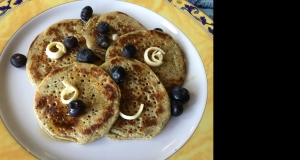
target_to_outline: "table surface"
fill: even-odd
[[[179,28],[191,41],[196,48],[203,62],[207,74],[208,84],[208,96],[205,111],[201,120],[197,128],[194,133],[184,146],[169,158],[169,160],[181,159],[185,160],[189,159],[192,160],[196,159],[207,160],[213,160],[213,22],[207,15],[191,4],[183,0],[164,0],[152,1],[130,0],[125,0],[125,1],[139,5],[149,9],[157,13],[171,22]],[[6,12],[0,12],[0,56],[5,45],[13,34],[29,20],[38,14],[48,9],[67,2],[71,2],[74,0],[57,0],[53,1],[33,0],[14,1],[7,0],[0,0],[0,11],[7,9]],[[1,159],[12,159],[17,160],[22,159],[31,160],[38,159],[28,152],[14,139],[8,131],[0,118],[0,137],[1,141],[0,146],[0,155]],[[15,21],[14,17],[18,17],[18,21]],[[9,5],[10,8],[4,7]],[[12,1],[14,4],[10,4]]]

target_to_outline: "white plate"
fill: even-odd
[[[5,125],[14,138],[28,151],[39,159],[85,159],[89,160],[98,159],[128,159],[133,160],[137,159],[142,160],[148,159],[155,160],[168,158],[183,146],[188,140],[194,132],[200,121],[205,108],[207,97],[207,79],[203,63],[196,49],[187,37],[175,26],[164,18],[160,16],[152,11],[140,6],[125,2],[119,1],[78,1],[58,6],[42,13],[32,19],[17,31],[9,41],[5,47],[0,58],[0,111],[1,117]],[[188,70],[185,84],[182,86],[189,90],[191,95],[190,101],[184,105],[184,111],[182,115],[178,117],[171,117],[162,132],[150,140],[134,140],[114,141],[104,137],[92,143],[84,145],[78,145],[73,142],[60,141],[49,138],[40,128],[33,111],[33,98],[35,90],[27,78],[25,67],[21,68],[16,68],[11,65],[9,60],[12,55],[16,53],[21,53],[26,55],[29,47],[34,38],[48,26],[62,19],[80,18],[80,13],[82,8],[87,5],[91,6],[96,14],[101,14],[113,11],[121,11],[135,18],[148,29],[161,28],[167,33],[171,35],[179,44],[186,56]]]

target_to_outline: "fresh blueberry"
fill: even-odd
[[[64,44],[67,49],[72,49],[76,48],[77,44],[78,46],[78,41],[76,37],[72,36],[69,36],[64,39]]]
[[[124,68],[120,66],[116,65],[118,66],[115,66],[111,69],[110,74],[110,75],[115,82],[118,83],[124,82],[126,77],[126,72]]]
[[[75,100],[71,101],[68,105],[67,108],[69,115],[73,117],[77,117],[83,114],[84,112],[85,114],[85,104],[80,100]]]
[[[190,99],[190,95],[188,90],[185,88],[178,86],[176,88],[175,86],[171,92],[170,97],[170,98],[176,100],[180,101],[183,104],[187,103]]]
[[[87,6],[83,8],[80,15],[82,20],[86,22],[87,21],[89,20],[93,13],[93,9],[89,6]]]
[[[94,55],[93,51],[87,48],[84,48],[82,49],[77,52],[77,57],[76,55],[77,61],[82,62],[89,63],[93,63],[95,59],[95,55]]]
[[[134,45],[130,44],[126,44],[123,49],[122,51],[124,55],[128,58],[133,58],[134,57],[136,53],[136,49]]]
[[[11,64],[15,67],[18,68],[25,66],[27,61],[27,57],[26,56],[22,54],[17,53],[13,55],[10,59]]]
[[[176,100],[171,100],[171,116],[172,116],[176,117],[181,115],[183,112],[183,106],[181,102]]]
[[[104,22],[100,22],[97,27],[97,31],[101,34],[106,34],[110,31],[110,27],[108,23]]]
[[[105,34],[100,34],[97,39],[97,45],[104,49],[107,49],[108,48],[110,44],[110,40],[108,36]]]

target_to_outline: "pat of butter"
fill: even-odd
[[[137,113],[136,114],[132,116],[128,116],[120,112],[120,116],[125,119],[130,120],[136,119],[142,112],[143,108],[144,108],[144,104],[141,104],[139,109]]]
[[[63,81],[62,82],[66,88],[64,88],[61,92],[61,100],[63,104],[69,104],[72,100],[76,100],[78,96],[79,92],[78,94],[78,89],[70,84],[66,81],[65,80]],[[63,97],[66,95],[71,93],[74,92],[73,96],[69,99],[67,100]]]
[[[113,41],[117,40],[119,38],[118,34],[113,34],[112,37]]]
[[[55,60],[63,56],[66,52],[66,48],[63,43],[59,42],[52,42],[48,44],[46,48],[46,54],[48,57],[49,58],[53,60]],[[52,52],[51,49],[52,48],[55,46],[58,50],[57,52]]]
[[[163,61],[163,54],[165,54],[165,52],[161,49],[157,47],[149,47],[144,53],[144,59],[146,63],[150,66],[155,67],[159,66],[163,63],[162,59]],[[155,50],[152,53],[151,58],[150,60],[148,54],[150,50],[151,52],[151,50]]]

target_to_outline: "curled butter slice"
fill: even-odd
[[[144,107],[144,104],[141,104],[139,109],[137,113],[136,114],[132,116],[128,116],[120,112],[120,116],[125,119],[130,120],[136,119],[141,113]]]
[[[73,100],[77,99],[78,95],[78,89],[73,86],[66,81],[62,81],[62,82],[66,88],[64,88],[61,92],[61,100],[63,104],[68,104]],[[75,92],[71,98],[67,100],[63,97],[66,95],[71,93],[74,92]]]
[[[66,53],[66,48],[63,43],[59,42],[52,42],[48,44],[46,48],[46,54],[48,57],[49,58],[53,60],[60,58],[64,54]],[[54,47],[55,45],[56,47],[58,50],[59,51],[53,52],[51,50],[51,48]]]
[[[144,59],[146,63],[150,66],[156,67],[161,65],[163,63],[162,59],[163,61],[163,54],[165,54],[165,52],[161,49],[157,47],[149,47],[144,53]],[[151,59],[152,60],[150,60],[148,55],[149,51],[152,51],[150,50],[155,50],[152,52]]]
[[[119,35],[117,34],[113,34],[112,37],[113,41],[117,40],[119,37]]]

